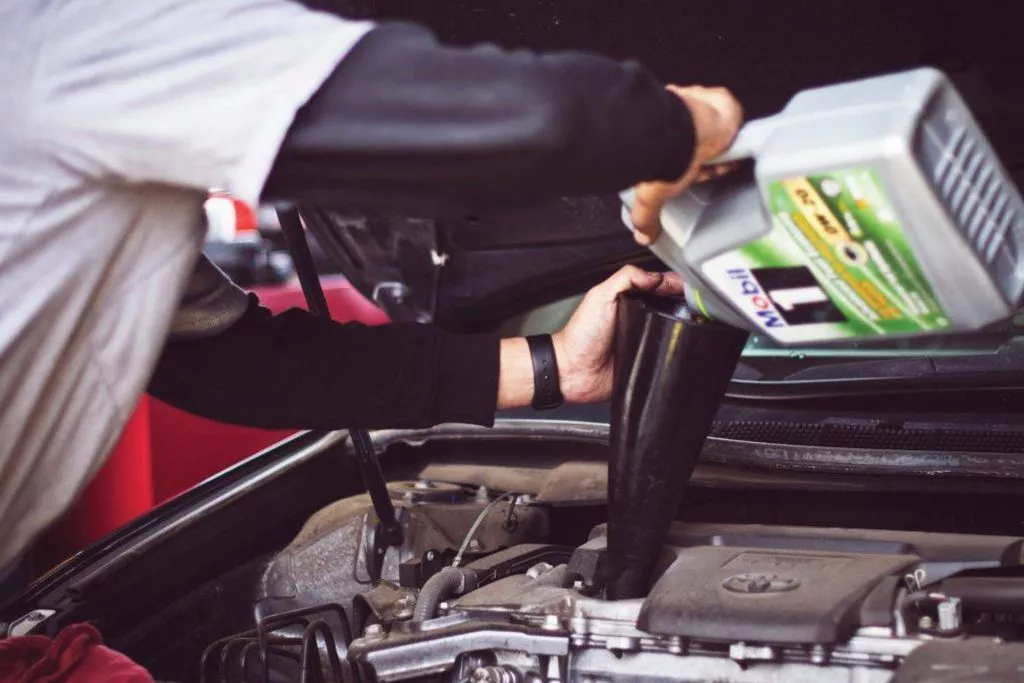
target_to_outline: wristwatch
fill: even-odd
[[[534,392],[531,407],[536,410],[549,410],[560,406],[565,401],[560,389],[560,378],[551,334],[526,336],[530,351],[534,374]]]

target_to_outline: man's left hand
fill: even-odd
[[[653,273],[629,264],[589,291],[565,327],[553,335],[553,339],[560,378],[560,387],[565,401],[571,403],[593,403],[610,399],[614,374],[614,339],[619,295],[633,291],[647,292],[664,296],[682,296],[683,283],[676,273]],[[502,340],[498,410],[529,405],[533,394],[532,364],[524,338]]]

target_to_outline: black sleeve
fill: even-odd
[[[296,118],[283,143],[264,190],[264,199],[291,199],[326,205],[348,201],[436,200],[504,202],[619,191],[640,181],[676,179],[684,173],[692,158],[695,132],[688,108],[640,65],[577,52],[541,54],[488,47],[460,48],[442,46],[422,27],[401,23],[383,25],[370,32],[342,62]]]
[[[497,398],[500,341],[497,336],[449,334],[434,326],[400,322],[373,328],[356,323],[340,324],[295,308],[274,316],[250,293],[250,305],[244,316],[224,332],[204,338],[170,341],[165,348],[148,390],[152,395],[179,408],[210,419],[251,427],[301,429],[378,428],[415,428],[450,422],[492,425]]]

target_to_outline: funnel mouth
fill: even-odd
[[[638,307],[647,314],[654,315],[670,321],[678,321],[689,322],[695,320],[695,316],[690,312],[685,298],[681,296],[666,296],[637,292],[631,292],[623,295],[624,302],[629,306]]]

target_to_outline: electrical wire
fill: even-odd
[[[496,498],[485,506],[484,508],[478,515],[468,531],[457,553],[452,562],[451,566],[456,568],[460,565],[464,555],[472,539],[482,523],[489,513],[502,501],[506,499],[515,500],[520,494],[513,492],[508,492]]]

